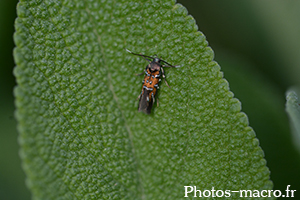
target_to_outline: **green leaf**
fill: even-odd
[[[293,141],[299,152],[300,152],[300,107],[298,95],[299,93],[299,88],[295,88],[292,88],[287,92],[286,97],[286,112],[287,112],[290,119],[290,123],[292,131],[294,137]]]
[[[241,103],[233,97],[218,64],[212,60],[214,55],[203,34],[199,32],[194,20],[183,6],[167,0],[146,2],[136,1],[78,1],[31,0],[18,3],[18,17],[15,23],[16,31],[14,38],[16,45],[14,55],[17,66],[14,71],[18,84],[15,90],[20,145],[24,169],[27,175],[27,185],[31,190],[35,199],[181,199],[184,195],[184,186],[196,186],[198,190],[230,190],[251,189],[259,190],[272,188],[272,183],[269,179],[270,173],[266,165],[263,152],[253,130],[248,125],[247,116],[241,112]],[[182,65],[177,69],[165,69],[170,89],[163,82],[159,94],[159,107],[155,106],[150,116],[137,112],[137,104],[136,97],[140,94],[142,77],[133,75],[142,72],[147,63],[142,58],[128,54],[124,48],[150,55],[157,54],[169,63]]]

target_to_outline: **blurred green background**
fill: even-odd
[[[16,128],[16,122],[14,118],[14,104],[13,89],[15,85],[15,80],[12,71],[14,67],[14,62],[12,54],[14,46],[13,38],[14,28],[14,21],[16,17],[16,8],[17,0],[0,0],[0,200],[27,200],[31,198],[31,194],[25,185],[25,175],[21,168],[21,161],[18,154],[19,148],[17,141],[18,134]]]
[[[294,0],[235,1],[231,0],[222,1],[216,0],[193,0],[185,1],[181,0],[178,2],[187,7],[189,13],[195,18],[200,30],[205,34],[210,45],[215,53],[215,60],[219,63],[226,78],[229,82],[231,90],[242,103],[242,110],[248,115],[250,124],[254,129],[265,153],[267,164],[271,171],[271,178],[274,183],[274,189],[285,190],[287,185],[291,185],[290,189],[296,189],[296,197],[300,197],[300,168],[300,155],[293,144],[287,116],[285,112],[285,93],[290,86],[299,85],[300,79],[300,1]],[[25,200],[30,199],[30,193],[25,185],[25,175],[21,168],[21,163],[18,153],[16,122],[14,118],[14,108],[13,89],[15,82],[12,72],[14,65],[12,54],[14,45],[13,41],[14,21],[16,14],[16,0],[0,0],[0,7],[0,71],[0,104],[1,108],[0,119],[0,199],[11,200]]]

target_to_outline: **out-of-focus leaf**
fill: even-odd
[[[292,130],[294,138],[293,140],[295,145],[299,151],[300,153],[300,114],[299,97],[299,89],[297,88],[293,88],[288,91],[286,97],[286,112],[287,112],[290,119],[290,123]]]

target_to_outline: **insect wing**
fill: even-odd
[[[138,111],[141,112],[141,111],[147,114],[150,114],[151,112],[151,111],[153,104],[153,99],[149,97],[150,91],[149,91],[145,89],[142,90],[144,90],[143,93],[140,98],[139,101]],[[149,102],[148,100],[149,99]]]

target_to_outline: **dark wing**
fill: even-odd
[[[138,111],[141,112],[141,111],[147,114],[151,114],[151,110],[153,105],[153,99],[149,97],[149,93],[151,92],[145,89],[143,89],[144,91],[139,100],[139,102]],[[147,98],[148,96],[150,100],[148,103]]]

